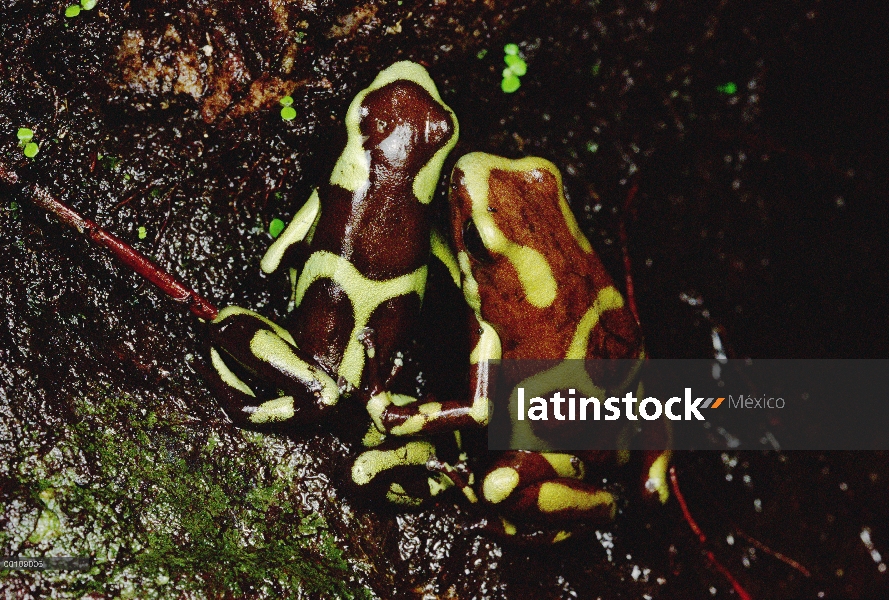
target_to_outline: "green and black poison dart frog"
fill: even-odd
[[[502,359],[576,359],[615,358],[644,360],[645,353],[638,325],[577,223],[564,196],[560,172],[551,162],[535,157],[513,160],[482,153],[471,153],[460,158],[453,170],[450,191],[451,231],[462,276],[462,287],[466,300],[487,335],[498,338],[488,344],[500,348]],[[628,462],[628,451],[568,454],[514,451],[495,455],[485,470],[478,496],[500,516],[498,526],[503,534],[524,537],[552,536],[549,541],[565,539],[577,523],[597,525],[614,518],[617,506],[615,497],[592,482],[588,471]],[[665,502],[668,496],[666,473],[670,452],[646,452],[643,462],[642,487],[645,494]],[[653,435],[661,435],[666,448],[669,432],[661,422]]]
[[[459,459],[460,427],[482,428],[488,420],[488,407],[484,393],[462,400],[441,402],[392,392],[388,386],[399,370],[402,352],[411,341],[425,293],[429,258],[447,262],[441,269],[458,281],[458,269],[444,239],[430,228],[430,205],[445,158],[457,142],[458,122],[423,67],[411,62],[399,62],[382,71],[351,103],[346,116],[347,141],[329,177],[314,192],[263,257],[260,265],[267,274],[288,267],[293,285],[293,312],[285,328],[249,310],[234,306],[226,307],[210,325],[211,363],[208,378],[226,413],[236,424],[247,427],[273,423],[308,423],[329,412],[343,396],[356,397],[365,404],[372,424],[363,444],[372,448],[357,457],[350,478],[355,486],[381,488],[392,502],[414,505],[448,487],[452,481],[441,472],[428,472],[427,463],[436,462],[441,470],[452,468],[441,460],[445,446],[453,446]],[[422,473],[421,486],[397,482],[405,470]],[[476,387],[483,390],[486,384],[485,361],[471,373]],[[399,442],[397,437],[443,433],[445,440],[411,439]],[[258,390],[269,387],[276,391],[264,394]]]
[[[456,116],[442,101],[429,75],[420,65],[401,61],[384,70],[352,100],[345,121],[348,138],[329,178],[318,187],[262,259],[261,266],[266,273],[289,267],[294,281],[294,314],[286,330],[253,312],[234,306],[225,308],[211,324],[211,356],[217,390],[232,421],[245,425],[295,420],[300,423],[314,421],[336,404],[341,396],[369,389],[367,360],[387,360],[407,345],[424,296],[431,240],[429,207],[445,158],[456,143],[458,131]],[[282,392],[279,397],[263,400],[230,366],[232,360]]]

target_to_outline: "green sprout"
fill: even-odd
[[[524,59],[519,56],[519,48],[517,44],[513,43],[509,43],[504,46],[504,61],[507,65],[502,74],[501,89],[506,93],[512,93],[518,90],[521,84],[520,77],[527,73],[527,64]]]
[[[80,4],[83,10],[92,10],[97,4],[98,0],[81,0]]]
[[[20,143],[25,144],[31,141],[34,135],[34,131],[29,128],[19,128],[17,132],[17,137]]]
[[[715,88],[721,93],[728,95],[734,95],[737,91],[737,85],[733,82],[728,82],[718,86]]]
[[[39,148],[38,144],[33,142],[28,142],[24,147],[23,151],[24,155],[28,158],[33,158],[39,153]]]
[[[504,60],[508,67],[514,75],[519,76],[525,75],[527,71],[527,65],[525,61],[517,55],[508,54],[504,56]]]
[[[273,238],[277,238],[285,228],[285,224],[281,219],[275,218],[270,222],[269,229],[269,233]]]
[[[504,77],[501,83],[501,88],[503,92],[508,93],[512,93],[519,89],[520,85],[521,85],[519,77],[513,75],[509,75]]]
[[[476,57],[480,60],[484,58],[488,52],[487,49],[482,49],[477,53]]]
[[[137,231],[138,233],[138,237],[141,241],[141,239],[145,239],[147,236],[147,232],[146,227],[142,226],[140,226]]]
[[[69,18],[77,17],[81,11],[81,7],[78,5],[69,5],[65,10],[65,16]]]
[[[282,119],[286,121],[292,121],[296,116],[296,110],[292,106],[294,100],[291,95],[286,95],[281,98],[279,102],[283,108],[281,110],[280,114]]]

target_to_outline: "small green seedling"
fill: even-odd
[[[512,93],[518,90],[521,84],[520,77],[527,73],[527,64],[523,58],[519,55],[520,50],[517,44],[509,43],[504,46],[504,61],[507,66],[502,73],[501,89],[506,93]]]
[[[292,121],[296,116],[296,110],[292,106],[294,100],[290,95],[286,95],[280,99],[280,103],[283,108],[281,110],[281,118],[286,121]]]
[[[275,218],[270,223],[268,231],[273,238],[277,238],[284,229],[285,228],[285,224],[281,219]]]

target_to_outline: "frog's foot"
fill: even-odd
[[[386,440],[375,447],[364,451],[353,462],[350,476],[351,484],[362,492],[360,496],[366,498],[384,498],[394,504],[411,507],[416,507],[436,498],[444,491],[455,486],[454,481],[462,478],[463,466],[444,462],[438,457],[437,446],[452,445],[445,435],[434,441],[430,439]],[[471,482],[466,487],[472,495]],[[471,473],[466,480],[472,482]]]
[[[489,521],[489,529],[519,541],[531,543],[552,543],[567,539],[575,530],[609,522],[614,518],[617,506],[614,495],[583,480],[585,473],[584,463],[577,457],[569,454],[514,451],[504,453],[488,470],[482,482],[482,498],[501,518]]]
[[[289,421],[300,423],[314,421],[336,404],[340,393],[336,382],[308,356],[297,347],[289,332],[271,321],[251,311],[234,306],[228,306],[209,324],[211,368],[206,369],[205,377],[222,403],[226,413],[238,426],[253,426],[269,423]],[[275,390],[271,393],[260,392],[261,382],[267,382]]]

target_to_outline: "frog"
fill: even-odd
[[[259,264],[264,273],[288,272],[291,285],[290,311],[284,326],[239,305],[224,307],[209,324],[209,366],[206,378],[224,411],[237,426],[258,429],[314,423],[335,412],[342,398],[356,399],[366,407],[363,450],[354,461],[347,479],[363,496],[381,492],[392,503],[415,506],[449,488],[458,471],[465,471],[460,428],[483,429],[487,421],[485,361],[479,361],[472,378],[481,393],[465,398],[439,400],[432,395],[413,395],[392,390],[421,313],[431,261],[446,280],[456,280],[458,268],[443,235],[431,226],[430,207],[445,160],[458,140],[459,126],[454,112],[445,104],[427,70],[416,62],[400,61],[381,71],[351,102],[345,116],[346,141],[331,170],[263,256]]]
[[[646,357],[640,326],[574,217],[565,196],[561,175],[554,163],[538,157],[511,159],[474,151],[461,157],[453,168],[449,193],[451,236],[461,274],[461,288],[489,347],[497,347],[503,362],[516,359],[584,359],[607,358],[630,359],[629,364],[640,364]],[[578,525],[593,526],[613,521],[619,504],[616,495],[591,482],[592,469],[608,469],[628,463],[630,453],[624,449],[613,452],[591,451],[576,453],[509,451],[490,456],[478,486],[477,496],[493,515],[491,528],[504,536],[527,541],[559,542],[572,536]],[[640,481],[644,497],[664,504],[669,496],[666,474],[671,453],[667,450],[644,452]],[[634,368],[618,387],[637,386],[636,394],[642,394],[642,382],[634,380]],[[669,432],[664,424],[653,433],[668,448]]]

